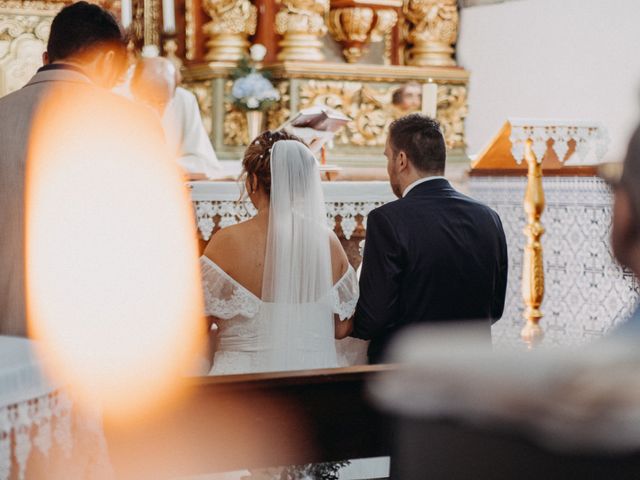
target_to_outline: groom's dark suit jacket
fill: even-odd
[[[490,323],[501,317],[504,305],[508,265],[506,241],[500,218],[492,209],[458,192],[444,179],[432,179],[416,186],[403,198],[373,210],[368,217],[363,263],[360,280],[360,296],[355,315],[353,337],[370,339],[369,358],[372,363],[380,361],[386,345],[395,332],[410,324],[466,320],[484,320],[489,334]]]

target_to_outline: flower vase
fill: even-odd
[[[264,112],[257,110],[246,110],[247,127],[248,139],[249,143],[250,143],[263,132],[263,128]]]

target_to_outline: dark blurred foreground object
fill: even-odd
[[[392,417],[392,433],[391,478],[404,480],[423,479],[566,479],[581,478],[640,479],[640,354],[632,342],[612,341],[581,349],[558,351],[541,349],[535,352],[492,351],[481,338],[455,331],[414,328],[400,336],[391,348],[391,359],[405,363],[402,369],[380,375],[371,387],[376,403]]]
[[[601,169],[600,173],[612,186],[614,193],[613,217],[611,237],[611,245],[615,258],[620,264],[633,272],[636,279],[640,278],[640,191],[638,187],[640,180],[640,124],[635,130],[629,142],[625,158],[622,167],[610,165]],[[614,332],[618,337],[637,338],[640,333],[640,307],[637,306],[631,317]]]
[[[119,479],[154,480],[241,470],[338,461],[348,459],[389,456],[390,445],[384,417],[371,405],[366,392],[366,384],[382,372],[392,370],[394,366],[364,366],[334,369],[201,377],[188,380],[192,395],[185,399],[163,418],[155,418],[144,424],[144,419],[133,429],[128,426],[107,426],[106,431],[110,454]]]

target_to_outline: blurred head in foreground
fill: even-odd
[[[636,276],[640,278],[640,142],[640,125],[634,132],[629,144],[621,175],[612,181],[615,193],[613,217],[612,242],[613,251],[618,261],[624,266],[632,270]]]
[[[153,109],[158,115],[162,116],[167,106],[173,97],[178,83],[178,73],[173,63],[165,58],[158,57],[140,59],[135,68],[131,81],[131,91],[137,101]]]
[[[422,88],[420,84],[416,82],[409,82],[393,92],[392,99],[393,105],[403,111],[408,112],[418,111],[421,109],[422,99]]]
[[[47,49],[43,54],[43,61],[44,65],[53,64],[65,64],[75,66],[91,79],[92,83],[107,89],[111,89],[125,71],[127,60],[126,42],[125,37],[118,23],[111,13],[97,5],[81,1],[63,8],[53,20],[47,45]]]

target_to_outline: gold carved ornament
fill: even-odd
[[[462,149],[466,147],[466,143],[464,125],[464,121],[468,113],[467,96],[467,87],[464,85],[445,85],[438,85],[437,104],[437,119],[441,125],[446,144],[448,149]]]
[[[333,38],[342,44],[343,48],[342,52],[346,60],[350,63],[355,63],[360,59],[369,43],[383,40],[388,33],[392,30],[397,21],[397,14],[394,10],[386,9],[378,9],[367,7],[350,7],[331,8],[328,19],[328,28]]]
[[[271,130],[276,130],[290,118],[290,106],[289,83],[288,81],[283,81],[275,85],[275,87],[278,91],[280,95],[280,99],[277,108],[271,109],[267,111],[267,128]]]
[[[187,60],[194,60],[196,55],[196,20],[195,18],[196,0],[185,0],[185,56]]]
[[[317,104],[323,104],[340,111],[353,118],[345,128],[339,131],[334,140],[337,145],[368,146],[384,147],[387,127],[397,116],[391,105],[391,97],[397,86],[375,86],[364,84],[360,82],[338,81],[320,81],[310,80],[300,87],[300,108],[305,108]]]
[[[375,26],[371,33],[371,42],[384,41],[384,64],[387,65],[391,64],[393,44],[391,33],[398,22],[398,13],[394,10],[379,10],[377,13],[377,21]]]
[[[224,118],[223,122],[224,144],[227,146],[243,146],[247,145],[249,141],[247,117],[244,112],[237,110],[231,101],[225,99],[224,106]],[[290,115],[289,102],[289,82],[285,81],[274,85],[280,94],[280,98],[277,108],[273,108],[266,112],[267,116],[267,129],[275,130],[287,121]],[[234,82],[230,80],[225,83],[225,97],[229,98],[233,83]]]
[[[410,45],[406,52],[406,64],[417,66],[455,66],[456,62],[453,57],[454,51],[453,45],[457,42],[458,21],[457,0],[404,0],[403,11],[404,20],[403,35],[406,42]]]
[[[248,36],[255,34],[257,23],[257,8],[248,0],[204,0],[203,7],[212,20],[203,26],[204,33],[210,37],[207,44],[206,60],[220,62],[235,63],[247,54],[249,45]]]
[[[320,39],[327,33],[327,27],[324,19],[329,7],[329,0],[277,0],[282,9],[276,14],[275,26],[276,32],[284,38],[279,42],[280,50],[277,60],[284,61],[321,61],[325,59],[322,49],[323,45]]]
[[[212,84],[210,80],[185,84],[184,87],[192,92],[196,97],[202,118],[203,124],[208,135],[211,136],[213,124],[213,116],[212,107],[213,103],[212,96]]]
[[[304,109],[317,104],[326,105],[350,116],[353,120],[337,133],[334,141],[337,146],[370,146],[381,147],[385,144],[388,127],[391,122],[407,113],[393,106],[391,99],[393,92],[401,85],[395,84],[374,85],[361,82],[308,80],[301,84],[298,91],[299,101],[298,109]],[[464,121],[467,114],[467,88],[463,85],[445,85],[438,87],[438,105],[437,116],[442,128],[448,150],[465,148]],[[237,146],[246,145],[246,120],[242,113],[234,109],[230,102],[226,101],[224,122],[225,144]],[[267,128],[274,129],[281,125],[290,117],[290,85],[288,81],[283,81],[276,84],[281,96],[278,106],[267,113]],[[228,95],[233,84],[230,80],[225,87]]]
[[[224,108],[223,136],[225,145],[235,146],[248,145],[248,128],[246,116],[244,113],[236,109],[230,101],[225,100]],[[233,80],[228,80],[225,84],[225,97],[229,97],[233,84]]]
[[[0,1],[0,97],[24,86],[42,64],[41,56],[45,49],[53,17],[64,5],[63,3],[31,1],[24,2],[18,1]]]

